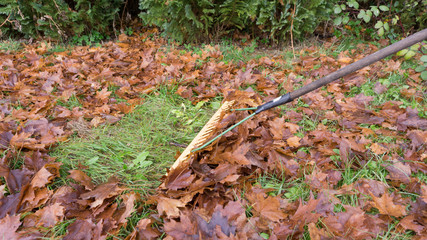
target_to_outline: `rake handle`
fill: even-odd
[[[427,39],[427,28],[406,38],[367,56],[362,59],[344,67],[332,73],[313,82],[294,91],[281,96],[273,100],[257,107],[256,113],[258,113],[277,106],[290,102],[295,99],[319,88],[338,79],[363,68],[371,64],[395,53],[411,46],[418,42],[422,41]]]

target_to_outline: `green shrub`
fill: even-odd
[[[61,38],[65,39],[72,36],[79,36],[85,34],[89,35],[93,30],[105,34],[109,34],[123,4],[123,0],[77,0],[73,1],[69,0],[0,0],[0,35],[2,38],[7,37],[35,37],[42,36],[57,39]]]
[[[252,38],[259,38],[266,43],[288,41],[292,35],[295,41],[312,35],[315,30],[320,30],[320,25],[326,29],[334,23],[335,34],[339,36],[348,32],[353,35],[375,37],[373,38],[385,37],[396,39],[400,36],[425,28],[427,21],[427,0],[396,0],[391,2],[382,0],[221,0],[95,0],[0,0],[0,38],[27,38],[48,37],[54,39],[68,39],[77,44],[92,44],[109,36],[120,26],[120,30],[125,30],[127,26],[123,26],[124,13],[130,13],[134,16],[138,15],[146,25],[158,27],[171,38],[180,42],[203,41],[218,40],[223,37],[242,36],[249,34]],[[126,33],[132,32],[131,28],[127,28]],[[139,1],[139,12],[136,7]]]
[[[393,39],[402,34],[404,35],[418,29],[423,29],[427,27],[427,0],[397,0],[392,2],[388,1],[345,0],[347,1],[338,1],[334,8],[335,16],[333,20],[335,25],[338,27],[336,33],[340,35],[341,34],[348,31],[352,34],[361,34],[363,29],[369,35],[374,38],[379,38],[386,37]]]
[[[300,39],[306,35],[312,33],[320,22],[327,20],[332,12],[335,1],[319,0],[293,0],[289,1],[281,0],[220,0],[216,1],[206,0],[140,0],[140,8],[142,11],[139,15],[145,24],[156,26],[162,28],[166,34],[179,41],[212,40],[234,32],[249,33],[256,37],[266,37],[272,40],[283,40],[289,38],[291,31],[296,39]]]

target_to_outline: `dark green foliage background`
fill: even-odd
[[[282,0],[219,0],[215,1],[209,0],[142,0],[140,3],[141,14],[139,15],[145,24],[157,26],[161,27],[170,36],[179,41],[208,40],[214,40],[237,31],[274,40],[282,40],[290,37],[291,26],[293,26],[293,32],[295,38],[302,38],[305,34],[313,32],[320,22],[328,20],[332,11],[335,1],[321,0],[294,0],[290,1]]]
[[[269,42],[289,41],[292,33],[294,40],[301,40],[332,25],[336,31],[355,31],[350,34],[367,34],[359,30],[363,28],[370,28],[369,34],[375,33],[374,24],[380,20],[386,23],[395,16],[399,16],[399,22],[393,28],[392,32],[397,34],[413,32],[426,27],[427,15],[427,0],[397,0],[392,2],[381,0],[357,0],[361,9],[344,9],[341,14],[348,13],[351,19],[347,24],[351,26],[344,29],[344,23],[338,26],[333,26],[333,20],[338,16],[334,12],[334,8],[339,4],[347,4],[346,0],[138,0],[0,0],[0,35],[2,39],[11,38],[28,38],[47,37],[58,40],[79,40],[86,39],[90,43],[118,33],[130,27],[123,24],[125,16],[139,17],[145,27],[157,27],[171,38],[180,42],[210,41],[232,36],[236,34],[243,35],[248,34],[252,37]],[[390,6],[390,10],[382,13],[370,22],[366,23],[357,19],[357,11],[380,5]],[[89,36],[95,36],[91,40]]]
[[[41,36],[48,37],[55,39],[66,39],[74,36],[78,36],[96,31],[107,35],[112,33],[114,21],[118,19],[118,14],[123,4],[124,0],[75,0],[77,1],[63,0],[0,0],[0,24],[3,24],[0,29],[2,38],[9,37],[18,37],[33,38]]]

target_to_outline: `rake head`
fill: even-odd
[[[175,169],[180,165],[188,161],[190,157],[193,150],[199,147],[205,143],[214,133],[219,122],[227,111],[229,111],[233,105],[235,101],[234,100],[230,101],[225,101],[221,107],[220,107],[206,124],[192,141],[182,153],[171,167],[169,172]]]

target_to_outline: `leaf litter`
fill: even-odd
[[[100,47],[74,47],[72,51],[49,54],[47,44],[29,45],[21,52],[15,54],[1,53],[0,84],[1,89],[0,116],[0,148],[3,153],[0,163],[0,235],[6,239],[32,239],[50,236],[49,229],[66,220],[74,220],[68,227],[63,239],[104,239],[119,233],[120,229],[129,225],[128,216],[141,211],[140,203],[147,204],[153,210],[152,214],[139,220],[126,239],[260,239],[268,235],[269,239],[301,238],[306,231],[312,239],[370,239],[386,233],[396,220],[400,220],[394,230],[398,234],[410,232],[414,239],[422,239],[427,233],[427,186],[414,173],[426,174],[427,119],[420,118],[417,109],[398,107],[402,102],[386,102],[373,110],[370,106],[374,98],[361,93],[351,98],[347,93],[352,87],[359,86],[372,74],[382,78],[392,71],[401,71],[399,59],[392,59],[374,64],[331,84],[324,90],[315,91],[290,104],[286,114],[277,109],[267,111],[237,127],[210,146],[192,155],[189,161],[168,172],[162,180],[162,184],[148,197],[131,191],[112,176],[108,182],[97,185],[83,171],[76,169],[69,171],[68,178],[74,181],[62,186],[53,186],[54,180],[60,176],[61,164],[47,154],[50,149],[71,135],[79,125],[92,126],[117,122],[138,104],[144,104],[140,94],[148,94],[161,85],[179,85],[176,93],[196,104],[222,94],[226,100],[236,100],[235,108],[254,107],[338,69],[376,50],[375,46],[368,44],[340,53],[337,59],[317,52],[316,46],[304,49],[300,58],[292,62],[292,69],[283,68],[287,62],[280,56],[255,58],[245,62],[222,63],[223,54],[217,46],[205,46],[200,54],[164,48],[165,40],[157,37],[148,38],[152,32],[148,31],[140,36],[129,37],[121,35],[118,42],[109,42]],[[293,201],[285,198],[286,188],[279,191],[262,187],[256,180],[264,174],[273,174],[291,187],[295,179],[303,178],[307,184],[309,195]],[[386,171],[386,182],[362,176],[351,182],[344,182],[345,171],[362,171],[376,156],[381,156],[383,161],[375,164]],[[421,96],[425,89],[416,73],[407,69],[410,77],[406,80],[413,88],[401,94]],[[234,111],[226,114],[216,128],[218,133],[250,113]],[[387,135],[396,138],[395,142],[373,142],[372,136]],[[299,124],[307,118],[318,123],[309,130]],[[387,86],[377,83],[373,91],[379,95],[387,90]],[[23,155],[21,166],[15,166],[18,154]],[[356,201],[351,205],[345,200],[349,196]],[[380,128],[366,128],[366,123]],[[332,42],[325,42],[324,47],[332,46]]]

